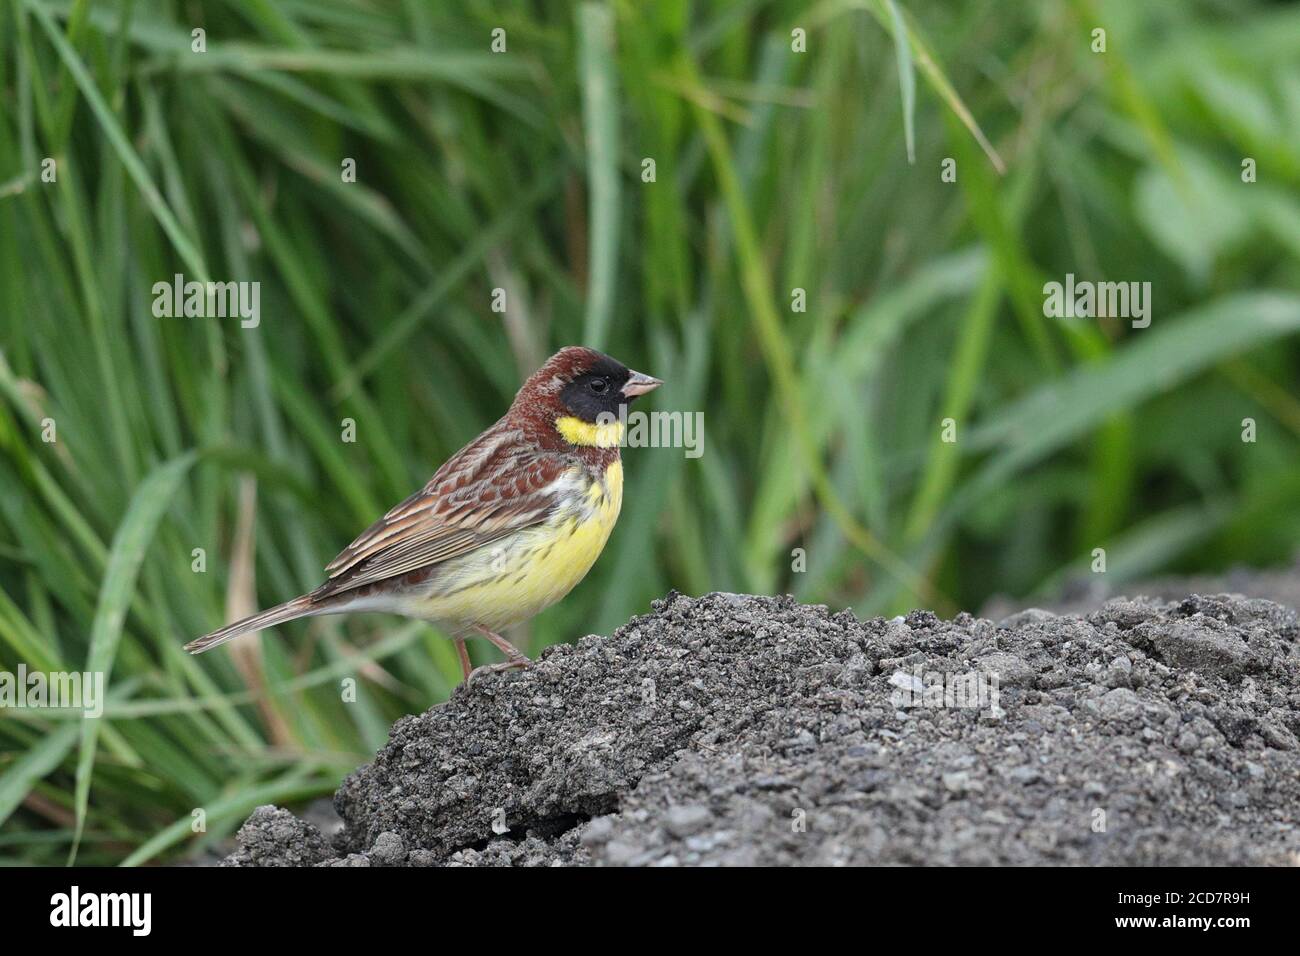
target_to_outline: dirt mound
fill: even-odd
[[[533,668],[478,679],[438,708],[398,721],[374,762],[349,776],[334,799],[345,826],[330,839],[285,811],[262,807],[247,821],[227,865],[772,864],[1280,864],[1300,861],[1300,655],[1295,611],[1267,601],[1223,595],[1177,601],[1117,600],[1084,617],[1025,611],[998,624],[964,614],[945,622],[927,612],[869,621],[780,598],[713,594],[696,599],[673,594],[611,635],[549,649]]]
[[[1220,574],[1206,574],[1191,576],[1167,576],[1145,579],[1139,583],[1115,583],[1115,576],[1102,573],[1082,573],[1069,578],[1055,591],[1040,597],[1033,603],[1039,607],[1045,607],[1059,614],[1088,614],[1108,600],[1127,594],[1139,593],[1148,597],[1168,601],[1177,601],[1190,594],[1232,594],[1246,597],[1268,599],[1293,609],[1300,609],[1300,555],[1289,566],[1266,569],[1238,566]],[[1000,595],[992,598],[980,609],[981,616],[1000,620],[1027,606],[1025,601]]]

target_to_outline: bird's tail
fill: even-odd
[[[330,609],[314,601],[310,595],[304,595],[223,627],[186,644],[185,649],[195,655],[219,646],[237,637],[300,618],[328,613]]]

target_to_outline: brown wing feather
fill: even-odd
[[[540,450],[525,441],[523,432],[503,419],[447,461],[422,489],[394,507],[359,536],[326,567],[330,579],[313,594],[317,599],[444,561],[479,548],[546,519],[557,507],[553,483],[574,463],[555,451]]]

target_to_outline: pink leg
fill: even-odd
[[[501,636],[480,625],[473,625],[474,630],[486,638],[506,655],[507,660],[501,664],[491,665],[488,669],[492,671],[497,671],[523,667],[527,667],[531,662],[526,656]]]
[[[463,673],[463,679],[468,679],[472,669],[471,663],[464,638],[459,636],[453,638],[456,647]]]

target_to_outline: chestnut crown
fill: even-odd
[[[658,379],[629,369],[614,358],[592,349],[572,346],[560,350],[523,384],[514,402],[517,406],[521,401],[538,402],[549,404],[558,415],[567,415],[594,424],[603,413],[617,417],[619,405],[626,405],[662,384]]]

